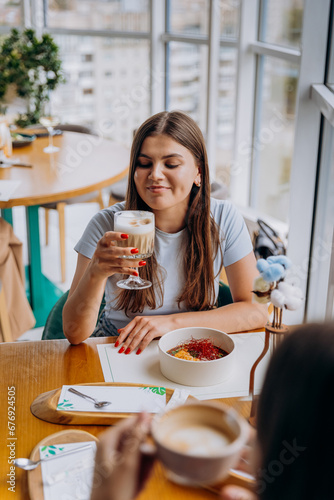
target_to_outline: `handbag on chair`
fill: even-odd
[[[286,253],[286,249],[284,243],[275,230],[261,219],[257,219],[257,224],[259,225],[259,229],[255,237],[254,244],[254,252],[257,259],[261,258],[265,259],[270,256],[285,255]]]

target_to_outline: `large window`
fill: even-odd
[[[170,0],[168,3],[169,16],[167,20],[168,31],[175,33],[189,34],[193,35],[200,34],[207,35],[209,27],[209,0]]]
[[[49,0],[47,13],[48,27],[53,28],[81,29],[96,30],[110,30],[144,32],[149,30],[149,0],[111,0],[107,1],[101,0]]]
[[[260,4],[260,10],[258,30],[259,34],[258,42],[253,45],[256,59],[256,76],[254,122],[252,134],[253,139],[252,146],[249,203],[259,212],[273,217],[287,223],[289,218],[290,180],[291,167],[294,149],[296,103],[299,73],[301,36],[304,0],[285,0],[278,2],[271,0],[263,0]]]
[[[3,27],[3,26],[12,27],[19,26],[23,24],[23,17],[22,15],[23,11],[22,4],[21,0],[0,0],[0,26]]]
[[[254,136],[254,159],[251,198],[252,206],[256,207],[261,213],[267,214],[286,222],[289,214],[290,176],[294,140],[295,124],[296,95],[298,80],[298,66],[288,62],[271,57],[261,56],[259,63],[261,68],[259,72],[260,78],[258,90],[258,119]]]
[[[149,55],[149,42],[145,40],[137,40],[122,38],[110,38],[94,36],[78,36],[77,35],[55,35],[55,41],[59,44],[66,81],[53,95],[53,101],[56,108],[63,121],[90,125],[98,133],[123,143],[130,144],[134,131],[149,114],[150,88]]]
[[[331,177],[319,177],[319,172],[327,171],[319,159],[333,165],[332,138],[333,123],[326,114],[334,95],[333,0],[201,0],[0,0],[0,35],[8,33],[11,27],[33,26],[40,33],[44,30],[52,34],[59,45],[66,82],[51,96],[63,122],[90,124],[97,132],[130,145],[133,130],[151,114],[166,109],[181,109],[194,118],[204,133],[208,150],[211,178],[225,184],[233,202],[254,218],[265,218],[288,234],[288,252],[293,260],[301,262],[300,278],[307,297],[311,281],[308,276],[312,234],[325,234],[313,227],[314,220],[321,221],[321,215],[314,214],[314,203],[319,214],[333,210],[328,202],[322,213],[315,195],[317,186],[332,186]],[[318,140],[321,130],[325,134],[321,139],[322,153],[318,151]],[[310,89],[314,83],[321,83],[321,88],[315,87],[310,101]],[[323,117],[320,124],[320,115],[314,103],[319,106]],[[328,273],[328,265],[319,276]],[[301,210],[306,198],[309,204]],[[306,229],[302,228],[302,220],[306,221]],[[324,197],[330,192],[323,188]],[[301,320],[300,314],[293,322]]]
[[[259,39],[260,41],[287,47],[291,47],[300,48],[302,28],[303,11],[304,5],[304,0],[280,0],[279,2],[276,0],[263,0],[261,6],[261,31]]]
[[[169,101],[168,108],[171,110],[178,110],[183,111],[191,116],[201,127],[203,132],[205,132],[206,120],[206,100],[201,97],[206,95],[207,75],[207,47],[193,44],[185,43],[170,42],[169,47],[170,56],[169,57],[169,92],[168,90]]]
[[[66,81],[52,96],[53,101],[63,122],[91,125],[96,132],[106,137],[128,144],[132,143],[133,131],[150,115],[150,44],[149,37],[150,15],[149,0],[112,0],[107,2],[100,0],[48,0],[45,11],[46,29],[50,31],[59,45]]]

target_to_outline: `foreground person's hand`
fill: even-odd
[[[154,456],[150,455],[144,455],[140,449],[140,445],[144,442],[147,436],[149,429],[151,417],[146,414],[140,414],[138,417],[130,418],[103,433],[97,446],[93,484],[91,496],[91,500],[133,500],[139,493],[143,487],[152,467],[154,460]]]
[[[232,485],[228,485],[222,488],[220,496],[221,500],[258,500],[258,498],[255,494],[248,490],[244,488],[238,486]]]

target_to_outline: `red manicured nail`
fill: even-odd
[[[124,239],[128,239],[129,235],[128,237],[128,234],[121,234],[121,238]]]
[[[139,264],[139,266],[145,266],[146,265],[146,261],[140,261]]]
[[[128,347],[125,352],[125,354],[129,354],[130,352],[130,348]]]
[[[133,248],[135,249],[131,249],[131,254],[135,254],[139,253],[139,252],[138,248]]]
[[[124,346],[123,346],[119,349],[118,353],[123,353],[124,351]]]
[[[143,351],[139,348],[136,353],[138,355]]]
[[[139,273],[137,271],[133,271],[133,275],[135,276],[139,276]]]
[[[119,342],[118,339],[115,343],[115,347],[118,347],[119,346]]]
[[[122,329],[121,328],[116,331],[119,333],[120,333]]]

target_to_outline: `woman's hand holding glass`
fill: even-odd
[[[90,264],[90,270],[95,276],[99,276],[103,278],[107,278],[115,274],[130,274],[134,276],[138,276],[138,271],[133,267],[141,267],[145,265],[146,261],[134,260],[132,257],[138,253],[138,249],[131,247],[118,247],[118,241],[126,241],[129,235],[117,232],[110,231],[105,233],[98,243]],[[123,255],[129,255],[129,260],[125,259]]]

